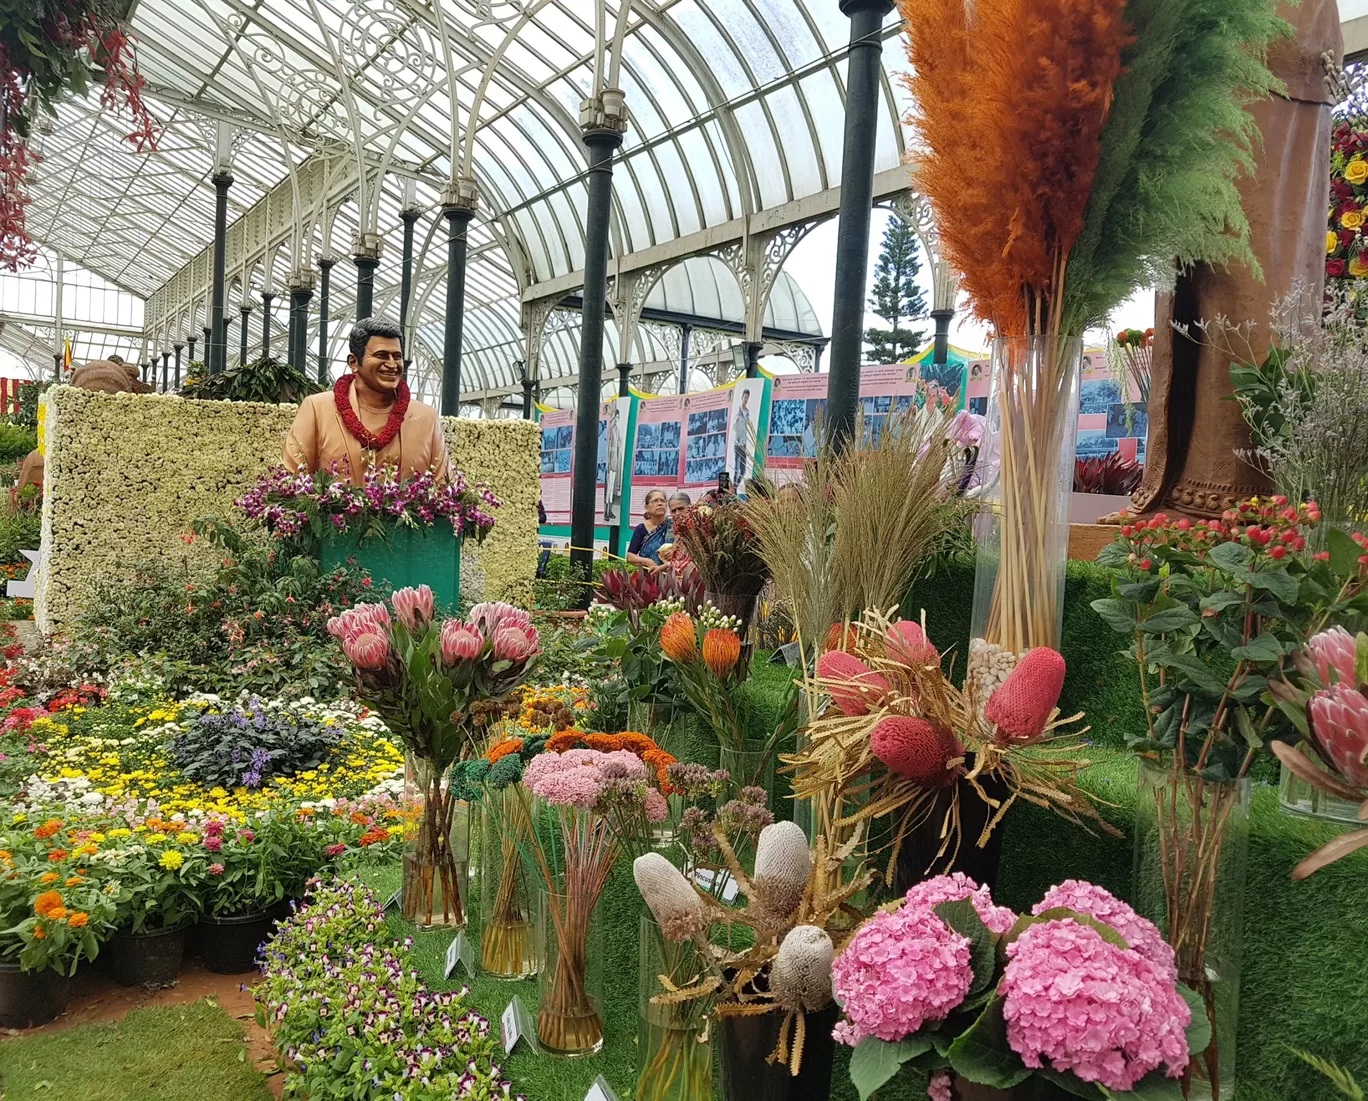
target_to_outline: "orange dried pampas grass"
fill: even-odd
[[[932,202],[945,255],[961,274],[976,314],[1005,336],[1047,331],[1062,291],[1064,265],[1080,231],[1101,152],[1100,138],[1130,33],[1123,19],[1126,0],[899,0],[913,71],[903,79],[917,104],[908,120],[923,143],[915,184]]]

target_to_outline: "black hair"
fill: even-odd
[[[399,339],[402,347],[402,334],[399,326],[393,322],[379,317],[367,317],[357,321],[349,335],[349,351],[358,361],[362,360],[371,337],[381,337]]]

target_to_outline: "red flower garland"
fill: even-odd
[[[350,388],[355,375],[347,374],[338,379],[334,386],[334,397],[337,410],[347,430],[362,444],[365,449],[378,452],[388,446],[398,434],[410,402],[410,391],[405,381],[400,380],[396,399],[384,428],[377,434],[369,432],[353,409],[350,400]]]

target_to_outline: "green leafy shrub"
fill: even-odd
[[[168,748],[171,760],[186,777],[208,787],[220,786],[229,789],[241,786],[251,789],[262,787],[270,778],[318,768],[341,738],[343,727],[298,717],[280,709],[267,707],[256,697],[249,697],[245,702],[224,713],[205,713],[197,716],[171,740]]]
[[[322,387],[294,367],[273,357],[266,357],[247,364],[230,367],[215,375],[198,375],[181,389],[182,397],[204,400],[234,401],[297,404],[306,397],[321,391]]]
[[[8,508],[8,502],[0,503],[0,564],[23,563],[27,561],[20,553],[21,549],[35,550],[40,546],[41,534],[41,515],[38,510],[23,508],[12,511]]]
[[[37,447],[37,439],[36,428],[31,430],[15,424],[0,422],[0,463],[14,463],[24,458]]]

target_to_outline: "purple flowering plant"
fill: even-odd
[[[833,1034],[838,1041],[853,1047],[849,1073],[862,1101],[903,1071],[923,1081],[932,1099],[946,1095],[949,1076],[1005,1091],[1035,1078],[1045,1089],[1099,1101],[1128,1095],[1148,1101],[1182,1101],[1189,1064],[1210,1042],[1210,1026],[1199,996],[1178,982],[1173,951],[1154,925],[1102,888],[1072,879],[1056,886],[1025,916],[994,903],[987,888],[958,872],[915,885],[895,909],[879,911],[855,932],[833,964],[833,989],[844,1013]]]

